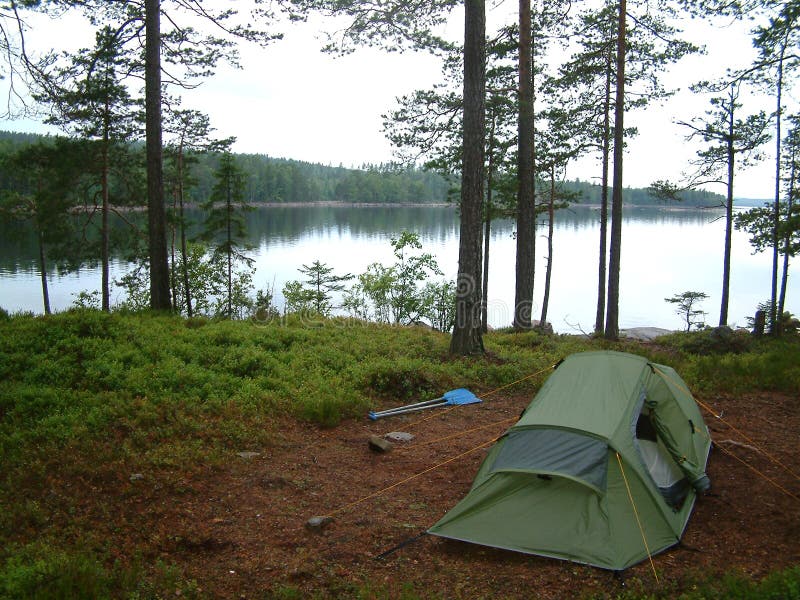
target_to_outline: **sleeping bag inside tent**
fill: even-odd
[[[711,486],[705,471],[711,440],[699,410],[685,383],[672,368],[652,363],[641,356],[605,351],[570,355],[555,370],[516,423],[491,447],[467,496],[428,530],[430,534],[494,547],[577,562],[615,570],[624,569],[677,543],[686,527],[697,494]]]

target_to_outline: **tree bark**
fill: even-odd
[[[172,214],[169,225],[169,232],[170,236],[169,245],[169,263],[170,281],[171,299],[172,305],[177,312],[179,312],[178,296],[177,291],[178,284],[177,277],[176,251],[177,231],[177,225],[176,221],[178,212],[178,193],[177,186],[173,189],[172,200],[172,204],[171,208]]]
[[[488,332],[488,304],[486,300],[488,293],[489,261],[492,212],[492,190],[493,168],[494,168],[492,156],[493,149],[490,146],[487,173],[487,183],[485,219],[484,229],[483,250],[482,289],[482,295],[484,300],[481,304],[481,329],[482,333]],[[494,128],[494,119],[491,124]]]
[[[533,99],[531,7],[530,0],[520,0],[519,7],[520,34],[519,43],[519,96],[518,139],[518,180],[515,294],[514,317],[513,324],[515,328],[527,329],[532,326],[533,297],[535,268],[535,204],[534,171],[534,122]]]
[[[554,166],[551,164],[550,175],[550,194],[548,206],[548,230],[547,245],[548,249],[547,256],[547,262],[545,276],[545,283],[539,327],[542,329],[546,328],[547,313],[549,305],[550,285],[551,281],[553,254],[554,218],[555,182],[555,173]]]
[[[626,40],[626,0],[619,0],[616,64],[616,81],[614,134],[611,227],[607,313],[604,338],[615,340],[619,334],[619,290],[621,255],[621,240],[623,200],[622,196],[623,174],[624,110],[625,54]]]
[[[186,303],[187,317],[191,318],[193,315],[191,300],[191,292],[188,269],[188,258],[184,208],[183,163],[183,146],[182,143],[178,153],[178,189],[179,211],[180,238],[182,265],[182,272],[185,300]]]
[[[727,147],[727,182],[726,215],[723,263],[723,275],[719,327],[727,326],[728,318],[731,260],[733,214],[733,192],[735,159],[734,136],[734,107],[735,95],[732,87],[730,97],[730,106],[728,126]]]
[[[233,173],[231,173],[227,181],[226,202],[226,229],[227,251],[227,318],[233,319],[232,308],[232,260],[233,256],[232,235],[232,231],[231,227],[233,215],[232,195]]]
[[[773,228],[772,278],[771,283],[770,324],[770,334],[776,337],[781,334],[780,320],[777,312],[778,292],[779,246],[780,208],[781,141],[782,99],[783,69],[783,59],[786,49],[784,44],[781,49],[781,55],[778,66],[776,89],[777,103],[775,115],[776,123],[776,165]]]
[[[108,100],[106,100],[105,108],[101,158],[101,194],[102,198],[101,215],[101,293],[102,299],[101,303],[102,311],[110,312],[110,282],[109,253],[109,159],[109,107]]]
[[[49,291],[47,277],[46,260],[44,236],[42,232],[38,231],[39,264],[41,281],[43,304],[44,314],[47,315],[51,314],[51,310],[49,296]]]
[[[484,178],[485,109],[485,0],[465,0],[463,152],[461,182],[461,213],[459,251],[459,262],[456,295],[456,319],[450,346],[451,354],[466,355],[484,352],[481,330],[481,263],[483,186]]]
[[[166,232],[166,215],[164,203],[162,150],[160,36],[160,0],[145,0],[146,37],[145,60],[145,79],[146,145],[149,253],[150,261],[150,278],[151,308],[155,310],[171,310],[169,271]]]
[[[785,306],[786,291],[788,280],[789,259],[791,251],[791,241],[792,233],[789,227],[784,233],[783,242],[783,266],[777,314],[780,321],[784,312]],[[797,159],[796,154],[798,149],[793,145],[792,150],[791,166],[788,191],[787,195],[786,218],[791,219],[794,212],[794,192],[797,179]]]
[[[607,253],[608,205],[609,175],[610,147],[611,126],[610,128],[611,80],[612,70],[611,57],[609,56],[607,68],[604,104],[604,117],[602,147],[602,167],[599,253],[598,268],[598,288],[596,318],[594,332],[601,335],[604,330],[606,303]]]

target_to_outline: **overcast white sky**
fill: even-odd
[[[207,111],[220,136],[237,136],[235,151],[256,153],[333,165],[355,166],[392,160],[392,150],[381,131],[381,115],[392,108],[396,96],[433,85],[440,73],[437,59],[423,54],[386,52],[364,48],[341,58],[320,53],[322,42],[316,31],[327,24],[318,19],[313,22],[284,27],[285,38],[265,49],[242,44],[242,70],[224,67],[198,89],[183,94],[186,107]],[[751,25],[712,29],[702,22],[687,22],[687,38],[709,47],[707,56],[687,58],[671,69],[667,84],[684,90],[665,104],[627,115],[627,124],[639,127],[639,136],[629,142],[625,163],[625,186],[642,187],[657,179],[678,178],[697,148],[683,140],[686,132],[673,121],[702,115],[708,107],[708,100],[691,95],[686,88],[698,79],[722,76],[726,68],[746,65],[754,55],[746,33]],[[92,45],[91,33],[81,42],[80,32],[85,30],[73,19],[65,17],[56,22],[36,22],[29,45],[35,47],[45,43],[57,48]],[[774,191],[774,167],[767,161],[760,166],[737,174],[736,197],[769,198]],[[588,159],[573,166],[569,176],[594,180],[598,174],[596,161]],[[46,131],[41,125],[31,121],[11,121],[0,124],[3,129],[26,131]],[[517,4],[508,1],[496,8],[492,18],[495,22],[515,13]],[[752,97],[748,109],[772,111],[772,100]],[[447,32],[457,37],[463,29],[458,17],[454,17]],[[796,98],[790,91],[787,101],[796,108]]]

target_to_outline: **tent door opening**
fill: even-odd
[[[668,505],[674,509],[679,510],[686,498],[690,487],[689,482],[670,454],[658,435],[657,431],[650,418],[649,413],[643,410],[639,415],[636,423],[635,440],[639,455],[650,476]]]

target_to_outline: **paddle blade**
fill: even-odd
[[[482,400],[474,395],[471,391],[463,388],[456,389],[446,392],[443,397],[448,405],[463,405],[482,402]]]

